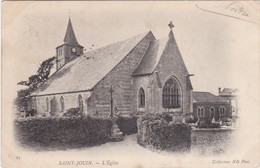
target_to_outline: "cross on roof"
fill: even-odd
[[[171,31],[174,26],[171,20],[170,23],[167,25],[170,27]]]

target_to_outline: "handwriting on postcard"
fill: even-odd
[[[233,2],[231,3],[224,8],[229,11],[237,14],[240,15],[248,17],[249,15],[243,6],[236,7],[235,4],[238,2]]]
[[[196,4],[195,6],[199,9],[203,11],[219,15],[236,19],[252,23],[257,23],[255,22],[254,22],[249,11],[247,11],[246,7],[243,6],[244,4],[240,2],[236,1],[234,2],[227,2],[227,4],[221,7],[204,7],[206,6]]]

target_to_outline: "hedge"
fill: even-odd
[[[84,117],[62,118],[56,118],[51,117],[47,118],[32,118],[21,120],[16,120],[15,122],[16,136],[18,141],[22,145],[40,149],[43,147],[44,149],[53,148],[69,148],[86,147],[93,146],[105,143],[111,140],[109,138],[111,131],[112,125],[112,121],[109,119],[98,118]]]
[[[133,116],[126,117],[120,116],[116,119],[116,124],[117,124],[120,130],[123,134],[124,135],[128,135],[132,134],[137,133],[137,117]]]
[[[184,124],[180,123],[176,124],[172,123],[173,122],[169,120],[169,116],[166,116],[162,114],[149,114],[139,118],[137,124],[138,122],[138,134],[137,139],[139,144],[145,147],[158,150],[163,150],[177,152],[183,152],[188,151],[190,150],[191,142],[191,128],[188,124]]]

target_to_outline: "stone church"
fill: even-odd
[[[110,116],[111,110],[122,115],[137,114],[142,114],[147,112],[156,113],[161,113],[166,112],[172,114],[176,120],[180,120],[191,115],[193,110],[192,95],[192,85],[190,79],[190,75],[186,67],[180,52],[172,30],[173,26],[172,21],[168,26],[171,28],[167,38],[163,39],[156,39],[151,31],[88,52],[84,52],[75,35],[71,21],[71,19],[69,19],[63,45],[56,46],[56,64],[57,70],[47,81],[31,94],[32,100],[32,107],[37,110],[37,116],[48,115],[61,115],[69,109],[78,107],[83,114],[88,115]],[[113,99],[111,104],[111,98]]]

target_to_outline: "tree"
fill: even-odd
[[[40,80],[41,81],[43,82],[47,80],[50,74],[50,72],[54,64],[55,57],[52,57],[42,62],[37,72],[38,75]]]
[[[32,91],[39,87],[42,84],[48,79],[52,68],[53,68],[55,57],[55,56],[43,61],[38,69],[36,74],[35,75],[31,75],[28,79],[29,80],[23,81],[21,81],[17,84],[19,85],[23,85],[27,86],[32,89]]]
[[[17,97],[15,101],[16,107],[17,105],[17,110],[20,111],[27,111],[28,104],[29,100],[29,97],[31,90],[32,89],[28,88],[26,89],[22,89],[17,92]]]
[[[19,85],[23,85],[28,87],[27,89],[23,89],[18,91],[17,97],[15,101],[16,106],[19,111],[27,111],[28,109],[28,104],[30,100],[30,94],[41,85],[48,79],[52,68],[53,68],[55,62],[55,56],[54,56],[43,61],[37,71],[36,74],[32,75],[28,78],[28,80],[18,82],[17,84]]]

